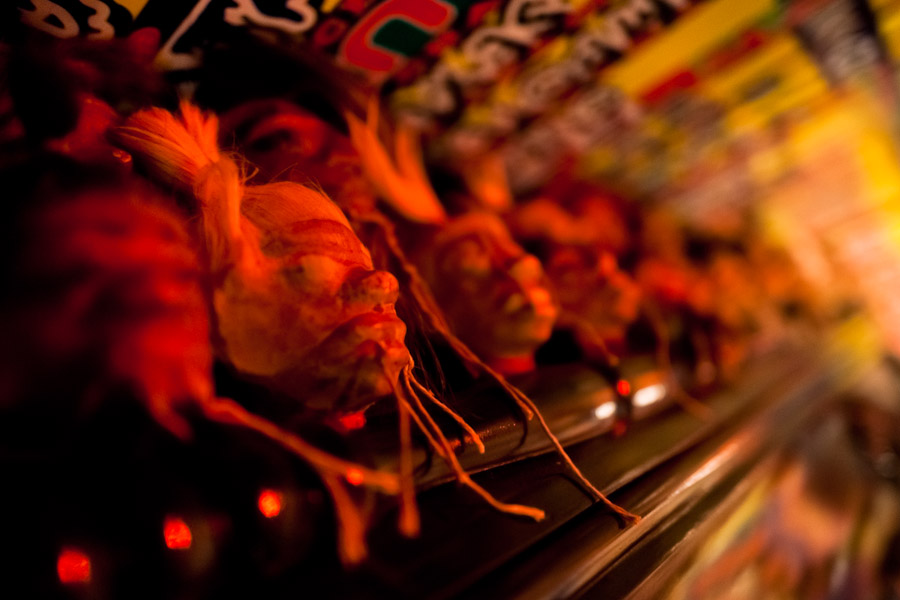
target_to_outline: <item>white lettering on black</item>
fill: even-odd
[[[115,31],[113,27],[109,22],[109,18],[111,14],[110,6],[100,0],[80,0],[81,4],[94,10],[94,14],[87,18],[87,25],[95,31],[88,34],[86,38],[93,39],[110,39],[114,37]]]
[[[34,6],[33,10],[20,9],[21,17],[23,23],[59,38],[69,38],[77,36],[80,31],[79,25],[73,16],[64,8],[48,0],[30,0]],[[48,21],[49,17],[54,17],[58,25]]]
[[[298,20],[267,15],[260,11],[253,0],[232,0],[236,6],[225,9],[224,18],[230,25],[241,26],[252,24],[279,30],[292,35],[303,33],[313,27],[317,20],[318,15],[314,7],[308,5],[308,0],[287,0],[284,6],[298,16]]]

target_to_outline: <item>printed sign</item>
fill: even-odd
[[[574,8],[567,2],[540,2],[540,11],[528,9],[539,3],[517,0],[507,3],[497,24],[486,24],[472,33],[455,49],[448,52],[425,76],[391,94],[392,105],[400,116],[432,125],[436,122],[447,125],[458,121],[457,130],[492,130],[494,137],[506,135],[518,128],[523,121],[547,110],[554,102],[595,79],[598,71],[624,56],[638,41],[672,21],[690,5],[689,0],[630,0],[582,11],[578,18],[564,19]]]
[[[446,45],[454,43],[459,36],[449,30],[471,29],[491,9],[499,5],[499,0],[202,0],[191,2],[164,2],[160,0],[17,0],[22,22],[61,38],[80,36],[100,39],[127,35],[136,28],[153,27],[160,31],[164,42],[158,63],[166,69],[188,69],[201,64],[199,51],[207,42],[225,37],[229,28],[260,27],[279,31],[306,41],[319,50],[330,54],[345,68],[364,73],[377,84],[395,75],[402,75],[411,58],[422,56],[424,61],[433,60]]]

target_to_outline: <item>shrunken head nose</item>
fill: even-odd
[[[399,283],[393,275],[385,271],[358,269],[350,273],[341,291],[341,295],[346,302],[356,304],[368,304],[375,305],[392,304],[397,301],[399,294]]]

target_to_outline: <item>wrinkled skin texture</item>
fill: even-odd
[[[549,290],[547,280],[540,262],[513,241],[506,227],[496,216],[486,213],[473,213],[453,220],[420,252],[415,253],[421,269],[455,333],[487,362],[509,372],[528,370],[533,367],[533,352],[549,338],[558,313],[557,305]]]
[[[222,286],[215,291],[214,302],[224,354],[239,371],[264,379],[289,396],[302,400],[309,408],[325,410],[359,410],[381,396],[390,394],[400,372],[410,359],[404,343],[406,328],[393,308],[398,296],[398,282],[391,274],[373,269],[371,256],[353,232],[343,214],[328,198],[311,189],[289,183],[246,189],[241,207],[246,243],[257,245],[257,263],[248,266],[244,260],[227,273]]]
[[[321,191],[289,181],[245,187],[238,164],[221,154],[216,142],[217,120],[184,103],[180,119],[159,108],[136,113],[112,133],[116,140],[162,180],[175,182],[192,195],[197,216],[195,223],[211,278],[215,323],[213,340],[218,355],[239,372],[281,392],[306,407],[331,413],[361,410],[380,397],[390,394],[401,370],[410,362],[404,343],[405,329],[393,310],[399,289],[396,279],[388,273],[374,270],[370,254],[353,232],[343,212]]]
[[[265,196],[263,187],[248,187],[240,210],[260,231],[259,245],[265,257],[279,262],[269,298],[291,297],[293,303],[271,307],[279,316],[273,324],[269,315],[254,327],[254,311],[249,311],[250,322],[239,330],[220,323],[222,335],[230,340],[228,356],[240,369],[269,377],[284,391],[292,395],[303,393],[304,401],[311,408],[328,409],[343,401],[346,409],[358,409],[379,396],[389,395],[400,371],[410,358],[403,342],[407,330],[393,309],[399,293],[397,280],[390,273],[374,270],[370,254],[351,229],[348,220],[327,197],[307,188],[281,186],[270,189],[293,190],[298,196],[288,201],[288,193]],[[248,159],[258,168],[261,181],[312,182],[350,214],[374,211],[375,197],[364,178],[356,154],[349,141],[313,115],[286,101],[261,100],[243,104],[222,118],[223,137],[238,141]],[[315,218],[299,221],[286,203],[303,202]],[[280,339],[273,339],[269,328],[280,333],[290,331],[293,342],[287,353]]]

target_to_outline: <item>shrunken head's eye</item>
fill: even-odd
[[[284,270],[285,277],[300,290],[319,295],[334,295],[338,293],[347,276],[348,267],[335,259],[323,255],[309,254],[298,257],[293,257],[286,266]]]
[[[486,249],[483,245],[474,240],[464,240],[455,245],[443,262],[444,271],[450,273],[459,273],[465,277],[484,278],[489,277],[492,271],[491,261]]]

